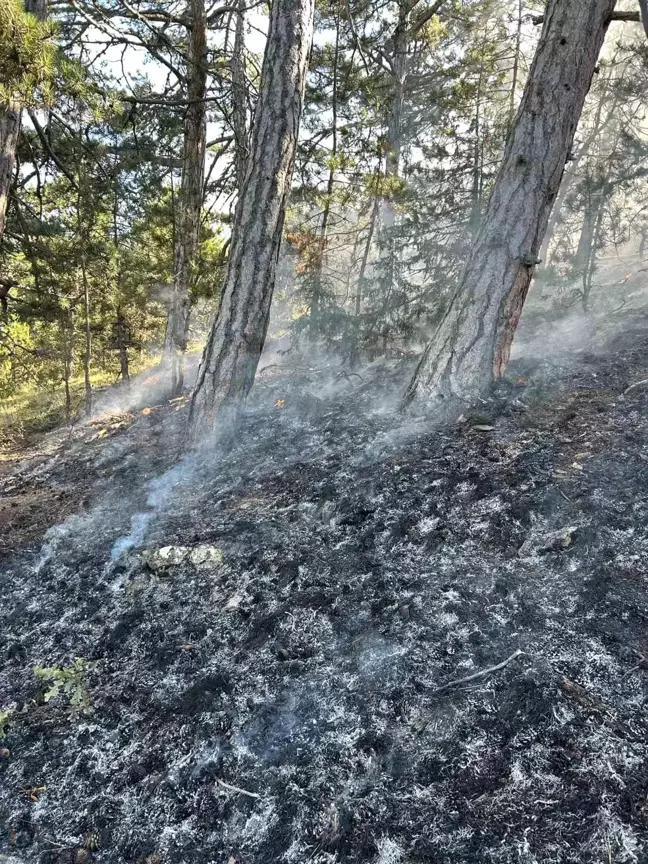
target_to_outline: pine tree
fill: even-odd
[[[267,331],[277,263],[298,137],[308,57],[312,40],[314,0],[275,0],[272,7],[248,166],[236,213],[227,276],[219,312],[207,342],[192,400],[190,417],[191,435],[195,441],[203,434],[214,434],[218,423],[221,429],[231,408],[235,411],[252,386]]]

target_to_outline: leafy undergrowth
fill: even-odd
[[[85,503],[63,522],[44,508],[40,537],[10,534],[2,577],[0,709],[5,738],[0,742],[0,848],[9,862],[79,862],[393,864],[504,862],[642,862],[648,858],[648,716],[646,712],[648,591],[648,386],[625,389],[646,377],[648,331],[634,328],[601,353],[516,360],[505,388],[455,429],[435,430],[424,420],[404,420],[379,400],[401,391],[409,370],[384,366],[346,377],[293,364],[263,375],[232,450],[179,458],[186,405],[179,401],[104,419],[53,439],[3,475],[10,495],[80,495]],[[44,667],[53,681],[72,682],[53,691],[35,669]]]

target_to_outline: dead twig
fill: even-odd
[[[625,397],[628,393],[636,388],[643,386],[648,384],[648,378],[643,380],[642,380],[631,385],[621,394],[621,398]]]
[[[239,787],[227,783],[221,779],[217,779],[216,782],[223,788],[236,793],[242,794],[249,797],[256,799],[260,799],[262,796],[256,793],[248,791]]]
[[[347,372],[344,370],[338,372],[335,378],[336,381],[344,377],[350,383],[352,377],[358,377],[362,383],[364,380],[360,374],[353,372]]]
[[[465,677],[448,682],[435,690],[434,694],[440,693],[453,687],[458,686],[485,677],[506,667],[511,662],[526,653],[519,649],[506,659],[500,663],[496,665],[477,672]]]
[[[640,669],[644,670],[648,670],[648,658],[639,652],[633,649],[633,653],[639,658],[639,662],[622,676],[620,680],[622,681],[628,677],[636,671]]]

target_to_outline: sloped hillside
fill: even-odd
[[[453,429],[434,429],[428,418],[405,418],[392,411],[409,369],[379,366],[356,375],[291,363],[265,372],[230,451],[181,457],[184,401],[102,418],[43,440],[38,451],[3,467],[0,722],[0,861],[194,864],[500,862],[642,862],[648,857],[648,643],[648,419],[648,329],[632,327],[601,351],[517,359],[501,392]]]

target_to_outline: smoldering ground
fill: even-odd
[[[402,391],[409,365],[387,364],[345,379],[293,358],[261,376],[232,449],[178,464],[184,418],[182,403],[169,403],[82,428],[66,449],[27,459],[3,477],[12,495],[44,496],[80,486],[85,504],[46,538],[17,536],[6,552],[2,579],[0,705],[7,714],[0,766],[0,850],[20,862],[364,862],[641,862],[648,852],[645,580],[648,575],[647,387],[627,388],[645,377],[648,330],[633,324],[612,345],[588,352],[519,357],[498,393],[453,430],[432,431],[384,409],[381,393]],[[81,681],[91,713],[75,712],[65,691],[44,702],[47,685],[33,674],[37,665],[68,669],[78,656],[88,662]],[[60,519],[43,504],[41,530]],[[145,516],[145,530],[133,537],[133,516]],[[498,670],[462,682],[511,658]]]

